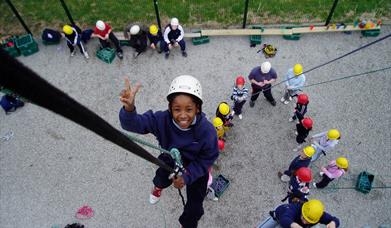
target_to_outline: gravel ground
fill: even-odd
[[[156,167],[66,119],[34,105],[29,104],[11,115],[0,114],[0,137],[11,131],[15,134],[9,141],[0,141],[0,227],[50,227],[56,223],[62,227],[69,223],[78,222],[74,216],[77,208],[87,204],[95,210],[95,216],[88,220],[80,221],[88,227],[179,227],[178,218],[182,211],[181,201],[175,188],[166,189],[158,205],[149,205],[148,198],[152,185],[151,181]],[[71,59],[64,42],[57,46],[40,46],[39,54],[17,58],[53,84],[98,114],[120,130],[118,112],[121,106],[117,96],[123,86],[123,77],[128,76],[133,82],[139,81],[144,85],[136,100],[138,111],[159,110],[167,108],[165,96],[172,78],[182,74],[192,74],[201,80],[204,92],[204,110],[211,119],[219,101],[228,101],[235,77],[239,74],[247,76],[251,69],[266,60],[255,52],[259,49],[250,48],[248,37],[213,37],[209,44],[194,47],[188,39],[188,57],[184,59],[176,49],[167,61],[162,55],[149,51],[133,60],[133,51],[128,47],[124,47],[125,59],[121,62],[116,58],[112,64],[103,63],[93,56],[99,42],[93,41],[86,46],[91,56],[87,63],[79,53]],[[287,186],[277,178],[277,171],[286,168],[295,156],[294,124],[287,122],[294,104],[284,105],[280,102],[273,108],[261,95],[254,108],[244,105],[243,120],[234,119],[235,127],[229,132],[225,151],[219,158],[220,170],[215,170],[214,175],[221,173],[231,181],[231,185],[218,202],[205,201],[205,213],[198,227],[253,227],[275,207],[285,195]],[[311,99],[308,115],[314,119],[313,134],[334,127],[341,130],[342,139],[336,150],[312,165],[313,171],[318,172],[319,166],[341,155],[346,156],[350,161],[350,170],[346,176],[330,186],[349,187],[354,186],[358,173],[365,170],[375,175],[374,186],[391,186],[390,168],[391,150],[391,107],[389,103],[391,79],[390,70],[370,75],[312,87],[305,89]],[[288,41],[278,36],[262,38],[264,42],[274,44],[278,49],[278,55],[270,60],[281,80],[288,69],[298,62],[307,69],[336,57],[378,38],[361,38],[359,32],[351,35],[330,33],[305,35],[298,41]],[[377,227],[383,224],[391,225],[391,191],[387,189],[374,189],[366,195],[351,189],[311,190],[311,198],[317,198],[325,203],[327,211],[339,217],[342,223],[341,227]],[[307,74],[307,84],[390,66],[391,40],[388,39],[336,62]],[[283,93],[283,86],[273,88],[273,94],[278,101]],[[391,26],[383,27],[381,36],[388,34],[391,30]],[[140,136],[150,142],[156,142],[152,135]],[[154,155],[159,152],[149,149]]]

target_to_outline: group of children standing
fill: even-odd
[[[319,173],[322,178],[318,183],[314,183],[310,188],[310,182],[314,179],[311,171],[310,164],[319,158],[322,154],[325,155],[333,149],[338,143],[340,139],[340,133],[337,129],[333,129],[311,136],[311,141],[308,146],[303,147],[309,134],[313,127],[314,122],[312,118],[305,116],[308,110],[309,100],[309,96],[301,91],[305,83],[305,78],[302,65],[296,64],[293,68],[289,69],[286,75],[286,88],[283,96],[280,101],[286,105],[291,101],[296,100],[296,104],[292,115],[289,119],[289,122],[296,122],[296,140],[297,146],[292,150],[296,152],[300,151],[299,155],[294,158],[291,162],[288,169],[283,172],[278,172],[279,179],[284,182],[289,182],[287,195],[282,201],[288,200],[289,203],[296,203],[303,204],[308,201],[307,197],[311,188],[324,188],[332,181],[344,175],[348,168],[348,160],[344,157],[339,157],[335,160],[330,161],[328,165],[321,168],[321,172]],[[221,102],[216,111],[216,116],[213,120],[213,124],[216,129],[217,135],[219,139],[225,142],[225,136],[228,129],[234,125],[230,122],[236,114],[241,119],[243,118],[242,109],[248,97],[248,90],[245,86],[245,80],[243,76],[237,76],[231,97],[233,101],[232,112],[227,102]],[[269,72],[263,72],[260,66],[260,70],[256,72],[262,79],[262,74],[266,74]],[[253,70],[249,77],[249,81],[253,82],[254,77],[250,77],[254,74]],[[253,90],[251,95],[261,92]],[[335,219],[334,224],[339,224],[338,219]],[[318,222],[323,214],[319,214]],[[249,105],[253,107],[254,103]],[[265,96],[268,99],[267,93]],[[315,203],[314,205],[320,205]]]
[[[179,46],[183,57],[187,57],[186,46],[184,38],[184,31],[177,18],[172,18],[169,24],[165,28],[163,34],[156,25],[152,24],[149,28],[139,24],[131,24],[125,27],[124,34],[125,39],[129,41],[129,45],[135,49],[134,58],[138,57],[141,53],[146,51],[148,46],[148,39],[150,43],[149,48],[156,50],[160,53],[164,50],[166,59],[168,58],[172,49]],[[94,30],[89,29],[83,32],[77,25],[63,25],[63,33],[72,56],[76,55],[75,47],[78,46],[82,54],[87,58],[89,58],[89,56],[83,45],[88,40],[92,37],[98,38],[100,42],[101,48],[110,47],[110,41],[114,44],[117,55],[120,59],[123,59],[123,51],[120,43],[109,24],[101,20],[97,20]],[[83,34],[87,35],[89,39],[82,39]]]

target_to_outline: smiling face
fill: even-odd
[[[171,111],[174,121],[183,129],[189,128],[193,121],[196,115],[200,110],[197,106],[197,105],[189,95],[181,94],[175,97],[169,105],[169,110]]]

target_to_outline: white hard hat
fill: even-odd
[[[102,31],[105,30],[105,26],[106,28],[105,24],[102,20],[98,20],[96,23],[96,27],[100,30]]]
[[[261,65],[261,72],[264,74],[269,73],[269,72],[271,68],[271,63],[269,62],[263,62]]]
[[[198,98],[202,101],[202,88],[200,82],[195,77],[188,75],[182,75],[177,77],[172,81],[168,92],[167,97],[172,94],[177,93],[184,93],[193,95]]]
[[[133,25],[130,29],[130,33],[131,35],[135,35],[139,33],[140,29],[139,25]]]
[[[172,18],[171,20],[171,24],[170,22],[171,26],[178,26],[179,24],[179,20],[176,18]]]

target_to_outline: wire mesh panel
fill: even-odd
[[[170,18],[177,17],[181,23],[187,27],[196,28],[202,27],[203,28],[216,28],[239,27],[243,20],[244,4],[245,0],[217,0],[219,1],[201,0],[194,1],[188,0],[159,0],[159,7],[160,13],[162,20],[162,27],[168,24]]]
[[[331,10],[334,0],[299,0],[250,0],[249,3],[248,17],[247,24],[267,24],[290,23],[324,23]],[[389,18],[391,14],[390,10],[391,6],[391,1],[385,0],[378,1],[376,0],[339,0],[331,20],[333,22],[339,22],[350,23],[360,17],[385,18]]]

